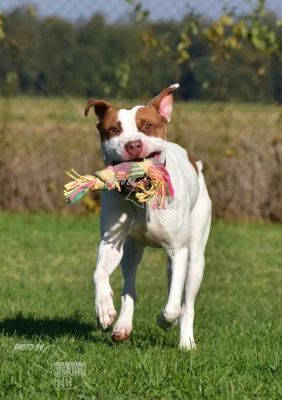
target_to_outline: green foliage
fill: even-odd
[[[0,11],[0,41],[4,39],[5,37],[4,26],[3,15]]]
[[[224,9],[224,13],[219,19],[214,21],[207,26],[200,23],[201,19],[199,15],[190,14],[189,20],[184,26],[184,30],[180,36],[181,41],[178,46],[182,47],[184,45],[188,49],[191,43],[189,35],[201,37],[208,42],[212,50],[212,60],[218,62],[225,60],[230,60],[232,56],[232,50],[239,50],[249,42],[259,51],[267,54],[271,54],[279,50],[279,45],[277,40],[276,27],[279,26],[279,21],[276,17],[276,23],[269,24],[265,19],[268,15],[265,6],[265,0],[258,0],[256,5],[249,14],[239,16],[235,14],[233,10]],[[182,58],[182,62],[190,58],[189,53],[187,51]]]
[[[120,97],[135,98],[141,95],[155,95],[170,82],[181,81],[180,97],[185,98],[220,100],[257,101],[281,100],[280,85],[275,76],[280,76],[281,62],[281,21],[276,15],[267,13],[263,1],[247,15],[238,16],[227,10],[217,21],[209,21],[198,15],[191,13],[184,17],[181,22],[149,22],[148,12],[139,1],[129,0],[133,8],[133,23],[108,23],[103,16],[96,14],[87,21],[76,25],[56,17],[39,19],[34,9],[21,7],[5,15],[5,39],[3,27],[3,16],[0,14],[0,49],[1,53],[0,66],[0,94],[16,94],[65,95],[105,97]]]
[[[200,78],[205,97],[210,96],[215,99],[225,100],[227,99],[264,100],[269,98],[269,87],[265,87],[269,80],[263,80],[269,69],[269,65],[278,58],[270,57],[275,54],[282,57],[281,33],[278,28],[282,26],[281,21],[272,13],[267,12],[264,0],[257,0],[250,12],[244,15],[236,15],[234,6],[231,11],[223,7],[223,14],[218,20],[204,21],[202,17],[192,12],[184,19],[177,44],[165,44],[166,52],[179,64],[184,64],[185,76],[190,75],[195,80],[200,61],[193,52],[195,44],[204,43],[208,44],[208,51],[204,53],[206,66],[205,75],[209,74],[207,57],[214,65],[212,77],[204,76]],[[250,84],[247,91],[244,76],[247,69],[251,78],[255,74],[255,88]],[[239,85],[244,85],[244,91],[248,96],[238,96],[229,88]],[[155,36],[147,37],[147,42],[156,49],[158,42]],[[239,68],[239,75],[236,71],[236,82],[234,86],[234,67]],[[237,59],[240,59],[240,65],[237,66]],[[247,56],[251,53],[251,59]]]
[[[124,0],[129,4],[134,5],[134,10],[135,18],[136,22],[141,22],[147,19],[150,13],[148,9],[143,8],[142,1],[128,0]]]

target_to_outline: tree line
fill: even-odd
[[[155,22],[109,23],[103,15],[95,14],[88,20],[75,23],[56,17],[40,18],[27,8],[20,7],[3,16],[3,25],[5,29],[5,40],[0,41],[0,92],[1,96],[11,94],[57,96],[65,95],[91,97],[120,97],[135,98],[145,95],[155,95],[160,89],[178,80],[181,85],[180,98],[200,100],[282,102],[282,65],[279,51],[262,51],[259,41],[253,47],[247,39],[247,33],[242,45],[236,45],[236,35],[241,20],[232,27],[226,18],[220,25],[206,19],[201,22],[207,32],[206,36],[185,34],[182,26],[190,24],[196,33],[198,29],[192,17],[187,15],[181,22]],[[272,27],[275,33],[275,49],[281,48],[282,41],[277,22],[278,18],[273,14],[265,16],[264,27]],[[229,55],[220,54],[221,48],[217,46],[223,30],[230,31],[231,27],[236,33],[228,39]],[[274,41],[268,28],[264,28],[268,33],[270,41]]]

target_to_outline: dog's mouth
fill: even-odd
[[[161,155],[161,153],[159,150],[158,152],[154,152],[150,153],[147,157],[140,158],[136,158],[128,160],[126,160],[112,161],[111,164],[113,166],[120,164],[124,162],[139,162],[144,160],[145,159],[154,158],[155,160],[159,160]]]

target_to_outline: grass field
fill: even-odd
[[[93,309],[92,273],[99,239],[97,217],[82,218],[26,215],[0,214],[1,294],[0,320],[1,342],[1,399],[50,399],[57,398],[86,399],[227,399],[261,399],[274,400],[282,398],[282,331],[281,312],[282,290],[282,249],[281,245],[282,225],[229,225],[221,223],[213,225],[207,250],[205,278],[196,305],[195,337],[198,348],[190,353],[178,350],[178,328],[166,334],[156,326],[156,317],[167,301],[165,256],[161,251],[147,250],[138,274],[137,286],[138,300],[134,322],[134,331],[130,340],[123,343],[111,343],[110,332],[102,332],[98,330]],[[57,361],[86,363],[86,376],[73,376],[71,389],[60,390],[56,388],[57,382],[51,366]],[[122,285],[121,274],[119,270],[111,278],[118,308]],[[33,348],[29,350],[20,350],[18,344],[33,344]]]

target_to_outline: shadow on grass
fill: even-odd
[[[61,317],[53,318],[43,318],[39,319],[32,316],[24,316],[20,313],[13,318],[7,319],[0,321],[0,334],[9,337],[15,336],[30,339],[38,338],[43,339],[54,338],[62,336],[71,336],[78,339],[82,339],[94,343],[104,344],[108,347],[116,347],[125,345],[129,347],[144,349],[152,347],[165,348],[175,348],[177,344],[175,338],[172,338],[170,334],[157,330],[151,331],[150,328],[145,331],[142,329],[134,331],[129,340],[120,343],[112,342],[111,337],[112,326],[103,332],[97,324],[92,324],[81,322],[79,316],[75,316],[66,318]]]
[[[35,336],[42,337],[50,337],[52,338],[60,336],[68,335],[87,338],[89,337],[90,333],[97,329],[94,325],[81,322],[77,319],[69,317],[70,318],[48,318],[38,319],[32,316],[24,317],[20,314],[13,319],[7,319],[0,321],[0,332],[5,336],[11,336],[15,335],[22,337],[30,338]]]

